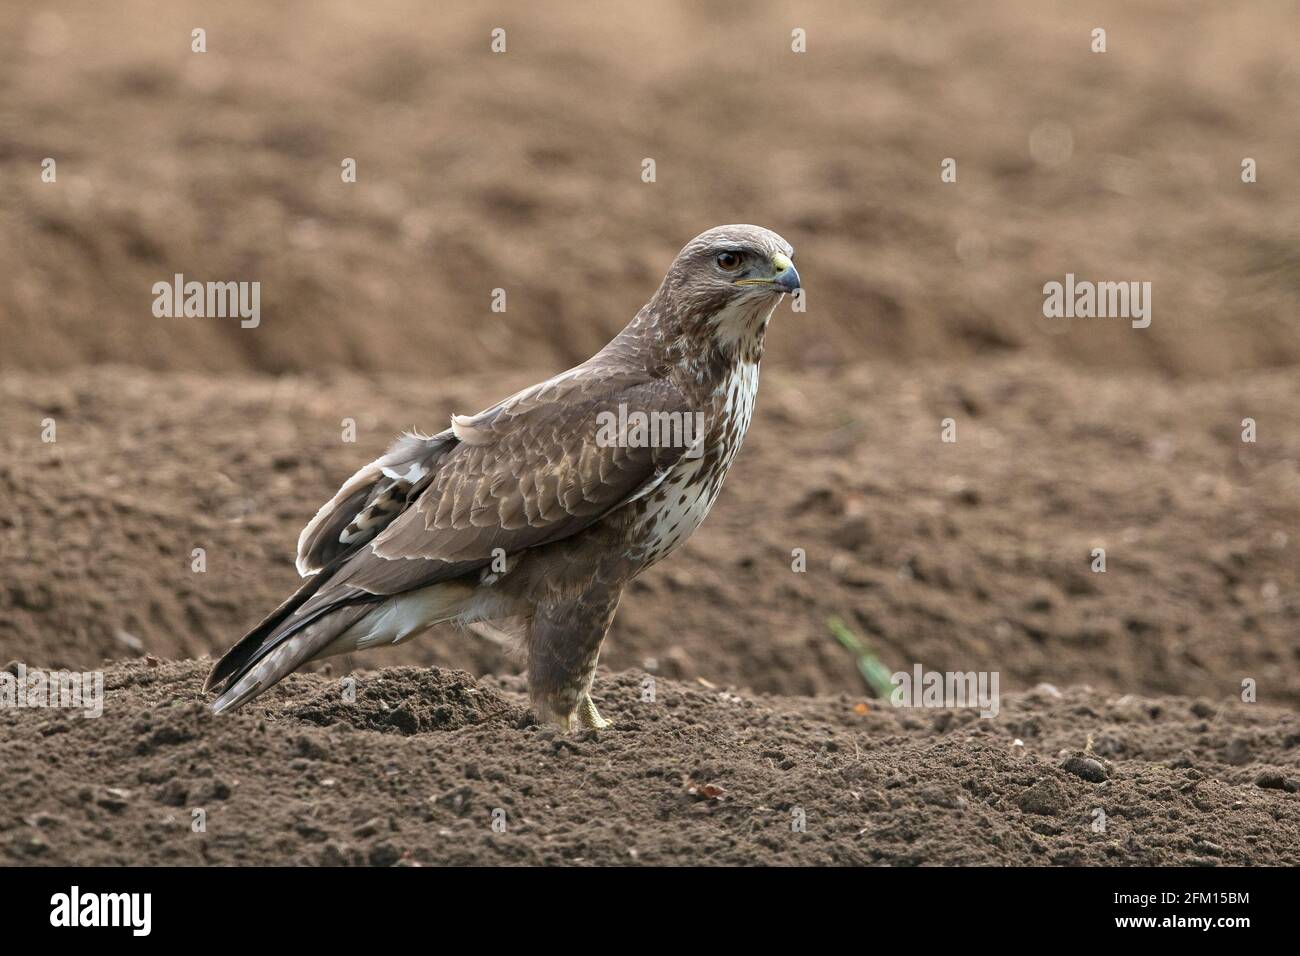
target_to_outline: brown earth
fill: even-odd
[[[866,709],[847,695],[827,698],[750,697],[673,681],[657,681],[653,702],[641,699],[645,673],[602,674],[599,705],[616,722],[612,730],[567,737],[532,723],[518,679],[476,681],[461,672],[400,667],[358,674],[355,703],[344,703],[337,684],[315,675],[290,677],[280,690],[232,717],[214,718],[198,697],[203,662],[114,664],[108,671],[104,716],[90,720],[52,710],[0,710],[0,807],[0,860],[7,863],[156,864],[920,864],[1070,864],[1297,865],[1300,861],[1300,717],[1270,706],[1108,695],[1082,687],[1062,693],[1050,687],[1004,699],[1001,715],[986,721],[972,712]]]
[[[810,299],[805,324],[775,329],[774,348],[789,367],[837,365],[864,356],[941,359],[1018,350],[1098,367],[1135,366],[1188,375],[1300,363],[1300,269],[1294,256],[1300,200],[1289,172],[1300,149],[1300,79],[1294,7],[1284,3],[1148,2],[773,2],[436,5],[421,1],[65,3],[0,7],[0,256],[10,280],[0,284],[5,340],[0,367],[66,370],[114,360],[159,369],[309,371],[324,366],[436,374],[575,364],[604,344],[642,303],[687,238],[721,222],[759,222],[793,242]],[[1082,278],[1153,281],[1154,325],[1138,335],[1121,323],[1044,323],[1041,286],[1070,272]],[[263,324],[250,332],[232,321],[153,318],[151,286],[178,273],[192,279],[261,281]],[[488,311],[493,288],[508,291],[506,315]],[[1091,53],[1091,30],[1108,29],[1108,53]],[[490,53],[489,32],[507,29],[507,53]],[[189,51],[193,28],[207,29],[208,53]],[[1241,182],[1242,157],[1258,161],[1258,183]],[[958,160],[957,183],[939,181],[944,157]],[[807,30],[808,53],[790,52],[794,27]],[[43,158],[58,161],[58,183],[40,181]],[[341,182],[342,159],[357,159],[358,182]],[[656,160],[656,182],[641,182],[642,159]]]
[[[1114,3],[525,4],[432,9],[415,0],[297,4],[66,2],[0,8],[0,663],[88,669],[112,660],[104,718],[0,707],[0,860],[7,862],[389,862],[1296,863],[1300,472],[1300,199],[1286,173],[1300,148],[1296,12],[1286,4]],[[212,721],[198,702],[203,664],[188,660],[219,652],[293,587],[296,533],[342,480],[407,427],[430,430],[590,355],[643,304],[678,247],[702,228],[736,220],[767,224],[794,242],[809,308],[776,316],[753,427],[715,511],[689,545],[630,588],[606,646],[596,695],[619,727],[599,737],[559,738],[525,720],[517,661],[496,645],[452,629],[294,679],[234,720]],[[998,672],[1005,697],[1000,717],[893,710],[875,700],[829,619],[840,618],[879,668]],[[1042,285],[1065,276],[1153,282],[1153,324],[1042,318]],[[154,318],[152,285],[179,272],[191,279],[261,282],[262,321]],[[1106,780],[1090,782],[1060,765],[1089,742]],[[392,665],[358,674],[358,703],[341,705],[332,677]],[[207,835],[189,833],[193,807],[210,811]],[[488,52],[494,26],[508,29],[508,53]],[[1109,52],[1088,51],[1093,27],[1108,29]],[[792,28],[808,30],[808,53],[789,52]],[[939,182],[942,158],[958,159],[958,182]],[[637,698],[646,674],[657,679],[657,704]],[[188,51],[194,27],[207,29],[208,53]],[[358,182],[340,182],[342,158],[358,159]],[[508,290],[507,313],[488,311],[493,288]],[[807,811],[808,833],[790,832],[791,808]],[[1245,156],[1258,160],[1259,182],[1240,181]],[[507,833],[490,831],[491,808],[507,810]],[[57,158],[57,182],[40,181],[42,158]]]

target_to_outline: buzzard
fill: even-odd
[[[527,653],[529,693],[538,718],[564,727],[607,727],[590,695],[598,654],[627,582],[681,546],[709,513],[751,421],[767,322],[784,295],[800,288],[791,245],[774,232],[749,224],[710,228],[684,246],[653,297],[612,341],[586,362],[470,416],[453,415],[450,428],[433,436],[407,434],[346,482],[300,533],[296,567],[307,579],[297,591],[236,644],[213,667],[204,689],[219,693],[212,707],[218,713],[242,706],[309,660],[407,640],[436,623],[455,622],[490,634],[519,637]]]

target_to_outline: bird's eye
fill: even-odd
[[[741,262],[741,258],[738,253],[727,251],[719,254],[716,260],[719,266],[726,271],[733,271],[738,268]]]

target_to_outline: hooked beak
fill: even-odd
[[[772,255],[773,265],[776,271],[772,277],[766,278],[750,278],[737,280],[736,284],[745,285],[768,285],[783,293],[791,293],[801,288],[799,275],[792,261],[785,255],[778,253]]]

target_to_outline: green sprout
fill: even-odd
[[[860,638],[838,617],[833,616],[827,619],[827,625],[840,644],[856,655],[856,666],[867,685],[878,698],[887,699],[891,696],[894,686],[890,678],[892,673],[866,642]]]

